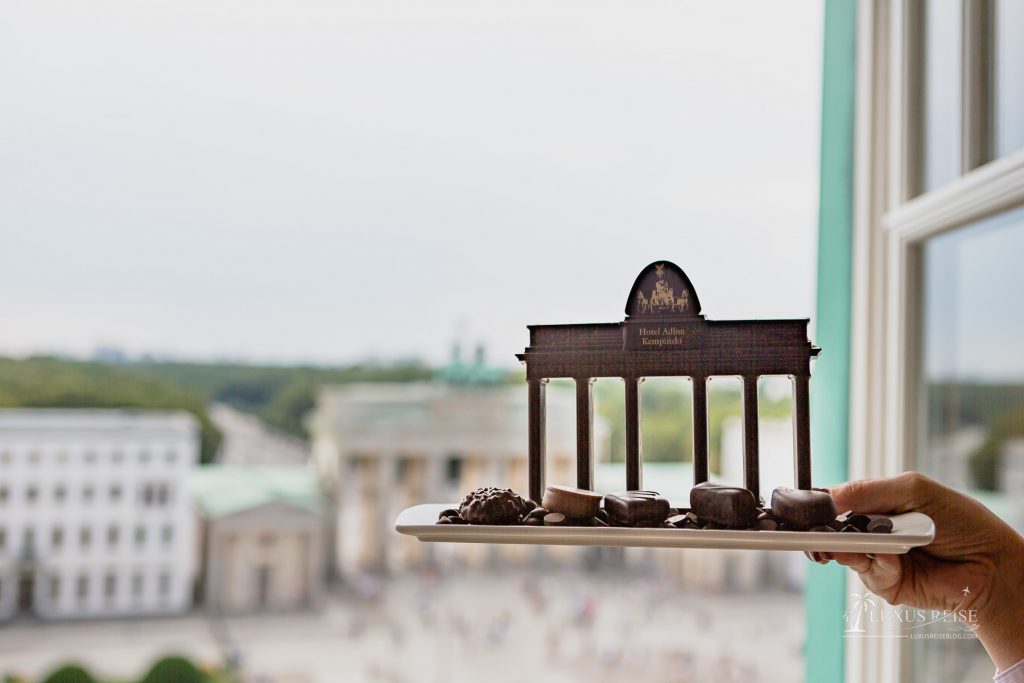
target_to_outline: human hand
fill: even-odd
[[[890,514],[915,511],[925,514],[935,522],[936,534],[933,543],[900,555],[871,555],[851,553],[817,553],[821,561],[833,560],[856,571],[867,588],[890,603],[925,609],[953,610],[976,610],[977,633],[999,670],[1008,668],[1024,657],[1024,631],[1016,628],[1024,614],[1024,539],[981,503],[917,472],[908,472],[892,478],[849,482],[829,489],[838,509],[864,513]],[[964,595],[965,586],[971,593]]]

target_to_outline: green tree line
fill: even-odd
[[[170,410],[182,410],[190,413],[199,421],[201,433],[201,458],[203,462],[211,461],[220,444],[221,435],[208,416],[204,398],[186,387],[156,377],[138,373],[126,367],[45,357],[35,357],[22,360],[0,358],[0,407],[63,408],[132,408]]]
[[[314,405],[319,387],[323,385],[362,381],[412,381],[430,378],[434,371],[418,362],[383,365],[361,364],[339,367],[291,366],[267,366],[236,364],[158,362],[109,364],[50,357],[15,359],[0,357],[0,407],[127,408],[183,410],[195,416],[201,426],[201,462],[211,462],[220,445],[221,435],[209,417],[206,407],[212,402],[222,402],[256,415],[272,426],[296,436],[307,438],[304,419]]]

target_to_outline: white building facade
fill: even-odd
[[[320,484],[311,468],[301,465],[209,465],[194,469],[190,489],[200,521],[201,561],[197,595],[209,613],[218,615],[292,611],[317,608],[323,601],[325,517]]]
[[[124,410],[0,409],[0,623],[23,615],[49,619],[63,619],[178,614],[190,608],[196,566],[195,519],[187,489],[187,479],[199,456],[199,426],[188,413]]]

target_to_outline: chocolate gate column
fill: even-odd
[[[758,402],[757,393],[758,375],[743,376],[743,411],[744,433],[744,473],[745,487],[753,493],[755,498],[759,498],[759,485]]]
[[[693,462],[694,484],[708,481],[708,458],[707,419],[707,378],[702,375],[692,377],[693,423]]]
[[[538,502],[542,499],[545,486],[545,422],[546,418],[545,391],[546,379],[528,380],[528,436],[529,460],[528,464],[529,494],[531,499]]]
[[[625,377],[625,412],[626,466],[626,490],[640,490],[642,483],[641,471],[642,463],[642,456],[640,426],[640,410],[639,389],[640,377]]]
[[[592,390],[593,379],[589,377],[576,377],[576,425],[577,447],[577,488],[593,490],[593,441],[592,422],[593,394]]]
[[[796,448],[795,477],[797,489],[811,489],[811,470],[809,408],[809,374],[794,376],[795,388],[794,410],[795,416],[795,444]]]

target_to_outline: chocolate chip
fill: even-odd
[[[767,531],[774,531],[778,529],[778,523],[774,520],[768,517],[764,517],[757,520],[756,527],[758,530]]]
[[[768,511],[763,512],[758,515],[757,522],[765,521],[770,521],[774,523],[776,527],[773,527],[773,530],[778,528],[780,521],[770,510],[766,510]],[[756,523],[755,522],[755,527],[759,528]]]
[[[530,526],[542,526],[544,523],[543,518],[539,517],[526,517],[523,523]]]
[[[459,515],[454,515],[445,518],[449,520],[449,523],[454,524],[463,525],[470,523]]]
[[[892,532],[893,526],[892,520],[890,518],[882,516],[873,516],[867,525],[867,532],[872,533],[880,533],[887,534]]]
[[[592,520],[593,526],[600,527],[609,527],[610,525],[605,521],[596,515]]]
[[[449,517],[443,517],[436,522],[436,524],[452,524],[451,518]]]
[[[534,518],[538,519],[543,520],[544,516],[550,512],[545,509],[540,507],[536,507],[528,513],[527,512],[526,519]]]
[[[860,529],[853,525],[849,524],[842,527],[841,532],[850,533],[863,533]]]
[[[831,527],[832,526],[826,525],[815,525],[809,529],[809,531],[816,532],[827,532],[834,533],[836,530]]]
[[[858,531],[865,532],[867,531],[867,527],[871,520],[870,516],[863,514],[852,514],[847,517],[846,521],[846,525],[856,527]]]
[[[446,509],[439,513],[438,519],[446,517],[459,516],[458,510],[452,509]]]
[[[553,512],[555,513],[549,513],[543,517],[543,522],[545,526],[556,526],[565,525],[566,517],[563,513]]]
[[[685,523],[687,519],[686,514],[678,514],[671,516],[665,520],[665,523],[671,526],[676,527],[682,527]]]

